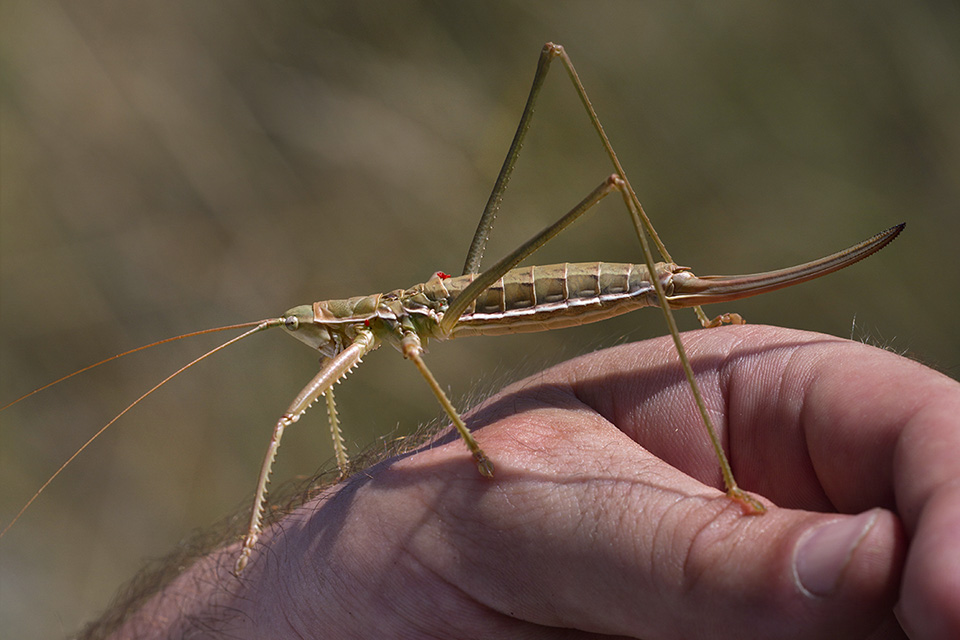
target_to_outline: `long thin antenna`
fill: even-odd
[[[82,373],[112,361],[137,352],[167,343],[183,339],[211,333],[257,326],[265,321],[255,321],[207,329],[171,337],[132,349],[105,359],[73,372],[29,392],[1,407],[0,412],[44,390]]]
[[[71,455],[43,484],[24,505],[0,533],[1,539],[39,496],[61,473],[64,469],[113,424],[134,407],[158,389],[183,372],[221,350],[249,336],[275,326],[281,326],[285,323],[285,318],[276,318],[204,330],[166,339],[122,353],[70,374],[34,391],[3,407],[4,409],[19,401],[68,378],[110,361],[141,350],[168,342],[198,335],[239,328],[254,327],[244,333],[229,340],[210,350],[181,367],[158,383],[131,403],[102,427]]]

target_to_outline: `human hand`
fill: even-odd
[[[512,385],[467,414],[468,423],[497,468],[492,481],[479,475],[461,441],[452,435],[430,448],[380,463],[303,506],[267,530],[249,568],[238,578],[229,574],[239,546],[232,545],[198,562],[128,624],[174,618],[242,636],[342,638],[434,637],[465,638],[649,638],[904,637],[923,639],[960,637],[960,384],[912,361],[869,346],[822,335],[761,325],[694,331],[683,336],[700,385],[742,487],[774,504],[764,516],[748,517],[722,494],[719,468],[668,337],[623,346],[577,358]]]

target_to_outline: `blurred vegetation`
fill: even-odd
[[[875,258],[826,279],[735,305],[748,320],[851,336],[910,355],[955,377],[960,371],[960,341],[956,337],[960,175],[960,9],[948,2],[795,3],[471,2],[57,2],[35,0],[4,3],[0,47],[3,103],[0,208],[0,400],[4,401],[104,357],[172,334],[276,315],[295,304],[410,286],[439,269],[456,273],[518,120],[541,45],[549,39],[566,45],[640,197],[673,254],[701,274],[764,271],[833,252],[905,219],[905,234]],[[163,554],[180,538],[247,504],[273,420],[316,369],[316,357],[280,333],[253,338],[186,374],[129,415],[75,463],[0,544],[0,624],[12,638],[61,636],[93,615],[146,557]],[[0,517],[4,524],[50,473],[98,427],[157,380],[217,341],[217,337],[159,348],[77,378],[1,414]],[[611,171],[565,76],[551,76],[487,255],[491,261],[569,209]],[[462,406],[504,383],[585,351],[663,333],[657,314],[636,314],[594,326],[543,335],[476,339],[433,345],[427,361]],[[353,452],[433,419],[440,411],[412,368],[393,353],[377,353],[340,388],[341,413]],[[638,255],[621,208],[609,201],[540,254],[536,261],[630,260]],[[316,471],[331,455],[323,411],[314,412],[286,437],[276,481]]]

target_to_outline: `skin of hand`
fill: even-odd
[[[460,440],[449,433],[428,448],[374,465],[302,506],[268,529],[249,567],[238,577],[230,574],[239,546],[235,543],[201,559],[144,606],[114,637],[207,636],[329,638],[910,638],[928,640],[960,636],[960,384],[913,361],[867,345],[809,332],[750,325],[686,333],[683,337],[699,383],[740,485],[768,504],[767,514],[750,517],[722,494],[719,467],[668,337],[621,346],[571,360],[508,387],[468,414],[468,423],[496,467],[494,479],[482,478]]]

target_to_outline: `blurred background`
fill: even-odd
[[[908,355],[955,377],[960,373],[960,340],[956,337],[960,179],[960,10],[951,2],[796,3],[474,2],[59,2],[34,0],[4,2],[0,46],[3,106],[0,153],[0,403],[117,352],[182,332],[278,315],[293,305],[411,286],[438,270],[459,273],[470,238],[516,126],[543,42],[565,44],[641,200],[676,259],[702,275],[751,272],[791,265],[841,249],[903,220],[909,224],[901,238],[874,258],[829,278],[733,305],[748,321],[808,329],[869,342]],[[183,375],[115,425],[62,475],[0,543],[0,624],[10,638],[64,637],[96,614],[146,559],[167,553],[179,540],[247,505],[273,421],[317,368],[317,356],[278,331],[252,338]],[[99,427],[151,385],[223,338],[223,334],[157,348],[76,378],[3,412],[0,449],[0,519],[4,524],[54,470]],[[565,74],[556,70],[549,79],[488,250],[488,264],[567,211],[611,171]],[[620,319],[550,334],[433,343],[427,361],[461,406],[519,377],[587,351],[665,333],[657,313],[636,313]],[[338,391],[341,415],[353,453],[434,419],[440,410],[413,368],[391,350],[371,355]],[[536,261],[631,260],[639,256],[622,204],[612,199],[546,248]],[[277,483],[331,464],[325,412],[316,409],[287,434],[276,470]],[[690,312],[680,320],[690,330],[697,324]]]

